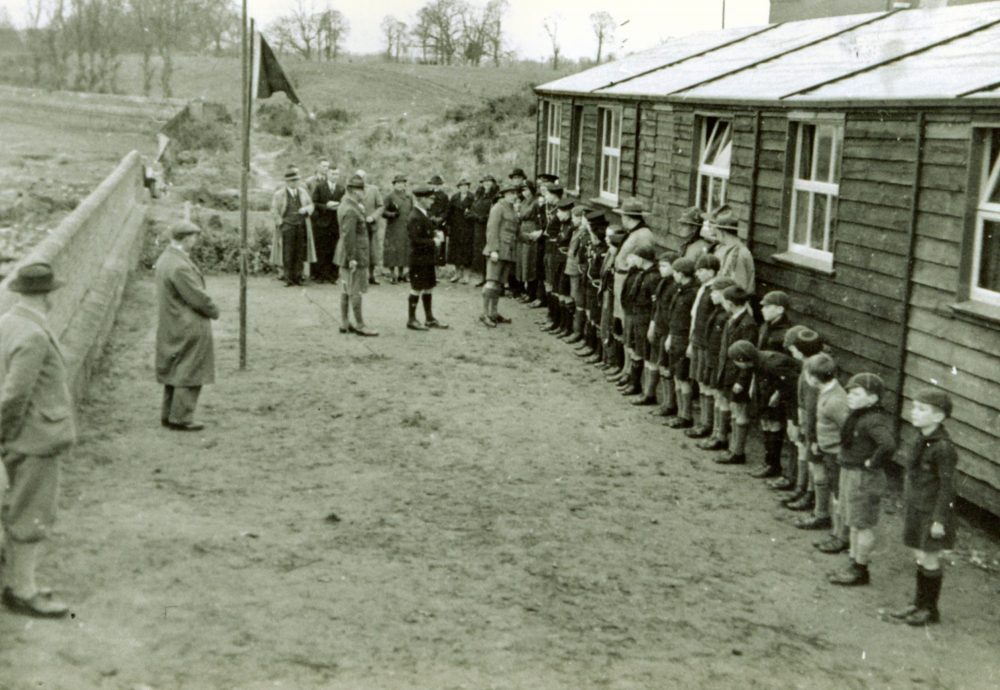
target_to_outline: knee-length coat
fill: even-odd
[[[155,368],[158,382],[169,386],[195,387],[214,382],[214,347],[210,321],[219,317],[218,308],[205,290],[205,284],[202,274],[187,254],[171,244],[159,257],[154,267],[158,298],[158,324],[156,338]]]
[[[461,268],[467,268],[471,266],[473,255],[473,240],[474,222],[471,216],[471,208],[475,198],[471,192],[458,192],[450,198],[446,233],[448,237],[448,255],[447,262]]]
[[[413,209],[413,198],[408,192],[401,192],[393,190],[384,199],[384,208],[383,215],[386,219],[387,223],[384,241],[384,252],[383,265],[387,267],[404,267],[409,265],[409,239],[407,231],[408,220]]]

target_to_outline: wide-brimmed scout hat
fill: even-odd
[[[644,204],[641,199],[631,198],[624,201],[621,206],[615,211],[620,215],[624,217],[631,217],[642,218],[647,211]]]
[[[19,268],[15,277],[8,287],[11,291],[23,294],[41,294],[50,292],[63,286],[66,282],[56,279],[51,265],[45,262],[35,262],[23,266]]]
[[[734,212],[727,206],[723,206],[718,209],[710,216],[709,220],[716,229],[728,232],[732,234],[737,234],[739,230],[738,220]]]
[[[678,218],[678,222],[683,225],[699,227],[703,224],[704,217],[701,210],[695,205],[684,210]]]

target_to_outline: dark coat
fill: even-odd
[[[756,343],[757,349],[763,351],[784,352],[784,339],[787,332],[792,325],[786,314],[782,314],[782,316],[774,322],[770,323],[766,321],[760,326],[758,339]]]
[[[721,307],[713,303],[711,297],[711,286],[709,285],[704,287],[700,301],[698,301],[697,306],[692,318],[692,325],[690,333],[690,339],[692,344],[699,347],[707,347],[708,343],[708,334],[711,320],[713,316]],[[695,292],[696,301],[698,297],[698,291]]]
[[[426,266],[434,266],[436,262],[436,247],[434,240],[436,230],[433,222],[422,209],[414,207],[410,213],[407,226],[410,245],[409,258],[409,267]]]
[[[633,313],[636,317],[643,318],[650,318],[652,314],[654,296],[657,286],[661,279],[659,274],[658,267],[655,265],[647,269],[643,270],[640,277],[635,284],[635,293],[632,305]]]
[[[629,268],[622,284],[620,300],[624,312],[630,316],[633,312],[633,307],[637,289],[637,282],[641,281],[642,271],[640,268],[634,266]]]
[[[698,287],[696,283],[692,281],[684,285],[678,284],[677,288],[672,297],[668,312],[668,330],[665,332],[671,336],[671,347],[675,350],[687,347],[692,316],[691,311]]]
[[[408,232],[408,221],[414,205],[413,199],[409,192],[400,192],[393,190],[384,198],[383,211],[383,217],[387,220],[384,242],[384,250],[383,265],[387,267],[401,267],[409,265],[409,252],[410,246]]]
[[[196,387],[214,382],[214,346],[210,321],[219,317],[219,310],[205,291],[205,282],[201,273],[187,254],[173,246],[168,246],[160,256],[154,267],[158,298],[158,319],[155,364],[157,381],[165,385],[185,387]]]
[[[449,210],[450,200],[448,194],[442,190],[436,190],[432,196],[433,200],[428,212],[435,229],[440,229],[447,233],[447,222],[449,215]]]
[[[948,433],[944,426],[940,426],[928,436],[919,435],[903,447],[902,459],[906,472],[904,484],[904,543],[908,546],[928,551],[945,549],[953,546],[957,523],[955,512],[957,453]],[[945,536],[941,539],[930,538],[930,524],[937,521],[945,526]]]
[[[661,278],[657,285],[654,295],[653,320],[655,322],[658,335],[667,335],[669,332],[669,315],[671,302],[677,287],[677,285],[672,276],[665,278]]]
[[[838,463],[842,468],[857,468],[873,470],[880,470],[890,460],[895,450],[895,440],[891,418],[877,403],[875,406],[851,411],[841,430],[841,442]],[[866,467],[866,462],[870,462],[870,466]]]
[[[464,196],[460,193],[453,194],[449,202],[447,226],[448,242],[448,262],[454,264],[458,267],[468,267],[472,261],[474,223],[470,212],[475,199],[471,192],[467,192]]]
[[[722,306],[713,304],[713,308],[709,313],[708,321],[705,330],[705,338],[708,359],[712,364],[712,370],[717,374],[719,370],[719,363],[722,352],[722,345],[725,333],[725,326],[729,319],[728,313]],[[713,386],[717,385],[717,381],[713,381]]]
[[[745,401],[749,399],[749,392],[752,376],[752,369],[741,370],[728,356],[728,347],[739,340],[745,340],[752,343],[756,342],[757,328],[751,310],[747,309],[739,316],[735,318],[730,317],[726,322],[720,349],[718,367],[718,383],[716,387],[728,391],[738,382],[744,389],[738,400]]]
[[[770,419],[786,419],[797,420],[798,408],[798,383],[801,370],[801,363],[787,354],[760,350],[755,368],[755,373],[757,384],[757,407],[762,417]],[[772,407],[768,404],[776,391],[778,395],[777,406]]]
[[[325,205],[329,202],[340,202],[346,192],[346,188],[339,184],[331,184],[327,181],[312,177],[307,184],[314,206],[312,218],[314,229],[323,229],[338,228],[336,209],[330,209]]]

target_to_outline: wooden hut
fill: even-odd
[[[956,411],[948,426],[962,451],[960,493],[966,500],[1000,514],[1000,227],[1000,1],[969,6],[870,13],[728,30],[682,37],[644,52],[539,86],[536,172],[558,172],[566,187],[595,204],[617,205],[623,197],[638,196],[652,204],[651,224],[669,244],[678,245],[681,231],[672,220],[691,204],[709,210],[724,202],[737,210],[756,261],[760,290],[783,289],[793,297],[795,318],[824,334],[846,373],[864,370],[882,374],[890,390],[889,407],[907,413],[906,399],[929,382],[953,394]]]

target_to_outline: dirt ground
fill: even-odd
[[[82,439],[76,459],[65,468],[61,520],[40,575],[73,603],[73,620],[46,623],[0,613],[0,688],[284,688],[390,689],[933,688],[1000,687],[1000,576],[969,563],[971,549],[991,563],[999,554],[994,538],[966,527],[942,597],[943,625],[921,630],[881,622],[878,609],[902,604],[912,592],[912,564],[900,541],[897,515],[885,517],[870,588],[835,590],[823,576],[842,560],[817,553],[768,491],[742,469],[719,467],[677,433],[624,403],[593,367],[583,367],[566,346],[536,331],[535,313],[505,300],[500,304],[514,325],[488,331],[477,325],[478,293],[470,286],[443,285],[436,294],[436,311],[452,330],[417,334],[404,330],[406,287],[382,285],[366,297],[367,320],[383,334],[370,340],[336,333],[338,288],[327,285],[288,290],[271,277],[250,280],[249,371],[237,371],[237,279],[229,275],[208,280],[224,316],[215,326],[219,382],[205,390],[199,416],[210,426],[200,434],[176,434],[158,426],[159,391],[153,379],[154,290],[148,273],[131,282],[105,365],[81,414]]]

